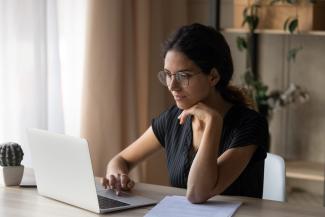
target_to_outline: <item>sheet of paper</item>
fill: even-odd
[[[185,196],[167,196],[162,200],[145,215],[145,217],[195,217],[231,217],[241,205],[241,202],[231,202],[213,201],[209,201],[203,204],[193,204],[188,201]]]

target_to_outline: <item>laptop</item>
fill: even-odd
[[[103,213],[143,206],[155,204],[157,201],[137,195],[131,192],[123,192],[118,197],[113,190],[104,189],[94,178],[88,144],[85,139],[59,134],[37,129],[27,129],[27,134],[37,186],[38,192],[40,195],[54,199],[72,205],[97,213]]]

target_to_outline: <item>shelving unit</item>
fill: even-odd
[[[290,33],[286,31],[282,30],[266,29],[259,29],[254,32],[257,34],[268,34],[285,35],[289,35]],[[296,36],[302,35],[319,36],[325,36],[325,31],[305,31],[303,32],[295,33],[292,35],[298,35]],[[221,31],[228,33],[236,33],[240,34],[244,33],[248,33],[248,29],[242,28],[228,28],[224,29],[221,29]]]
[[[286,177],[289,178],[299,179],[303,180],[316,181],[324,182],[325,178],[324,175],[324,164],[320,163],[304,161],[296,161],[290,160],[292,161],[286,161]]]
[[[325,206],[325,165],[321,163],[309,162],[307,161],[291,160],[286,162],[286,177],[288,178],[304,180],[309,181],[315,181],[324,183],[323,205]],[[257,75],[258,61],[258,51],[259,35],[262,34],[287,35],[291,34],[287,31],[281,30],[261,29],[254,32],[253,36],[252,46],[252,51],[253,51],[251,55],[252,59],[252,68],[253,74]],[[248,33],[250,30],[243,28],[231,28],[221,29],[220,22],[220,18],[221,0],[210,0],[211,4],[212,19],[212,23],[216,29],[226,33],[243,34]],[[300,32],[293,35],[300,36],[325,36],[325,31],[308,31],[306,32]]]

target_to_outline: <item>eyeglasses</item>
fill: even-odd
[[[179,71],[174,74],[171,73],[167,71],[162,71],[158,72],[158,78],[159,80],[164,86],[169,87],[170,87],[172,80],[173,75],[178,84],[183,87],[187,87],[189,84],[189,82],[190,78],[196,75],[200,74],[200,72],[195,74],[194,74],[189,71]]]

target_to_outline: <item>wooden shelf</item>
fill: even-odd
[[[316,181],[324,181],[324,169],[325,167],[323,163],[319,163],[303,161],[286,161],[286,177],[289,178],[301,179],[305,180]]]
[[[258,34],[268,34],[285,35],[289,35],[291,34],[287,31],[282,30],[266,29],[257,29],[255,32]],[[325,31],[302,31],[304,32],[294,33],[292,34],[297,36],[302,35],[321,36],[325,36]],[[222,31],[226,33],[236,33],[241,34],[250,32],[247,30],[249,29],[239,28],[226,28],[221,30]]]

